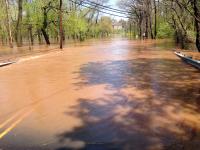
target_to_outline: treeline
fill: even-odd
[[[128,12],[130,17],[129,21],[133,24],[135,31],[133,32],[141,38],[152,38],[150,39],[163,38],[174,37],[177,43],[181,44],[182,48],[184,48],[186,43],[190,42],[195,41],[198,50],[200,53],[200,0],[121,0],[119,2],[119,6],[124,9]]]
[[[54,43],[59,43],[61,36],[63,42],[65,39],[84,40],[85,38],[98,37],[104,37],[109,35],[112,31],[112,20],[108,17],[104,16],[100,16],[99,11],[98,5],[93,6],[89,7],[84,7],[81,1],[65,0],[4,0],[0,0],[0,38],[2,44],[9,44],[12,48],[14,42],[19,47],[28,42],[32,46],[35,42],[40,44],[44,42],[47,44]],[[102,1],[98,1],[98,3],[103,4],[107,1],[103,0]]]

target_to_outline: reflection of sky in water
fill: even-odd
[[[128,42],[129,41],[122,41],[120,42],[117,40],[115,41],[111,44],[112,50],[110,47],[109,52],[112,52],[112,54],[117,55],[119,55],[123,57],[123,56],[127,56],[129,51],[131,50],[127,48]],[[121,45],[125,45],[126,46],[121,46]]]

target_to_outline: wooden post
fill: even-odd
[[[60,0],[60,49],[63,49],[63,30],[62,17],[62,0]]]

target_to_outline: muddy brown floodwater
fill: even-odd
[[[15,64],[5,67],[0,68],[0,150],[72,150],[76,149],[87,150],[134,150],[189,149],[200,149],[200,72],[196,69],[184,63],[174,55],[172,50],[173,46],[166,41],[132,41],[124,39],[114,39],[97,42],[87,43],[66,48],[62,51],[52,52],[43,55],[26,58],[22,58]]]

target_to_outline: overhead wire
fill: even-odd
[[[123,16],[111,13],[109,13],[114,11],[109,10],[111,11],[109,12],[106,12],[94,7],[91,7],[91,4],[90,6],[86,5],[79,1],[79,2],[74,1],[72,0],[68,0],[75,4],[77,4],[84,7],[98,11],[102,13],[107,14],[113,16],[124,18],[132,19],[134,19],[128,16]],[[107,9],[107,11],[108,11],[108,10]],[[128,14],[127,13],[127,15],[128,15]]]
[[[132,14],[132,12],[122,10],[114,8],[104,5],[103,5],[99,3],[94,2],[89,0],[79,0],[79,2],[87,4],[94,6],[99,6],[106,10],[111,11],[113,11],[117,13],[130,14]]]

